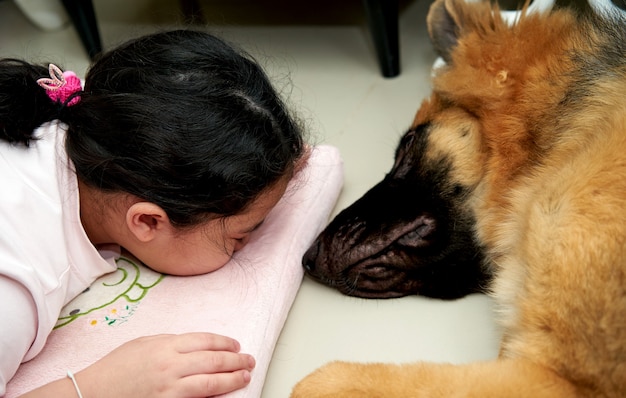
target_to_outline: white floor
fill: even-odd
[[[240,44],[260,60],[276,83],[286,94],[291,105],[306,123],[312,142],[335,145],[340,149],[345,162],[345,186],[334,213],[351,203],[382,178],[391,165],[394,149],[398,139],[411,122],[415,111],[429,90],[429,72],[435,57],[427,38],[425,20],[429,0],[409,1],[400,13],[402,72],[398,78],[386,79],[380,75],[369,33],[363,23],[360,1],[322,2],[323,10],[291,5],[283,1],[268,1],[263,14],[253,0],[209,1],[203,2],[209,21],[221,21],[220,25],[211,25],[210,30]],[[452,303],[416,297],[390,300],[365,300],[343,296],[328,288],[305,279],[276,348],[263,393],[264,398],[287,397],[292,386],[305,375],[324,363],[332,360],[385,361],[398,362],[420,360],[460,362],[493,358],[497,355],[499,334],[493,322],[490,301],[479,294]],[[28,22],[11,0],[0,0],[0,57],[17,57],[39,62],[56,62],[83,75],[89,61],[73,28],[68,26],[53,32],[41,31]],[[122,0],[94,0],[102,37],[107,48],[128,38],[176,24],[177,1],[145,0],[130,2]],[[333,3],[341,3],[341,14],[332,12]],[[306,15],[308,19],[296,18],[292,15]]]

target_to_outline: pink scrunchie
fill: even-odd
[[[49,67],[50,78],[41,78],[36,81],[41,87],[45,88],[47,94],[51,100],[64,104],[71,95],[82,90],[81,82],[74,72],[69,71],[63,72],[55,64],[50,64]],[[76,96],[66,104],[70,106],[74,105],[80,101],[80,97]]]

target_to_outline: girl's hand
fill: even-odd
[[[228,337],[207,333],[191,333],[179,335],[161,335],[139,338],[122,345],[94,364],[74,375],[84,397],[96,397],[105,396],[142,398],[177,397],[207,397],[233,391],[245,387],[250,381],[250,371],[256,366],[252,356],[239,353],[240,347],[238,342]]]

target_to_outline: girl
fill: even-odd
[[[87,73],[83,91],[76,77],[51,65],[50,69],[16,60],[0,60],[0,284],[2,317],[13,321],[0,327],[0,396],[21,362],[30,360],[40,352],[63,305],[89,286],[96,278],[115,269],[111,246],[124,248],[156,271],[180,276],[208,273],[223,266],[247,242],[249,234],[258,227],[283,194],[304,149],[301,132],[258,64],[211,34],[192,31],[172,31],[147,36],[130,42],[100,57]],[[255,360],[239,351],[239,343],[227,337],[194,332],[186,335],[148,337],[129,342],[86,369],[24,395],[30,397],[103,397],[203,397],[229,392],[246,386]]]

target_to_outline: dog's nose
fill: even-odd
[[[305,269],[308,273],[313,273],[315,270],[315,265],[318,255],[320,248],[320,243],[317,239],[313,244],[305,253],[302,260],[302,264]]]

